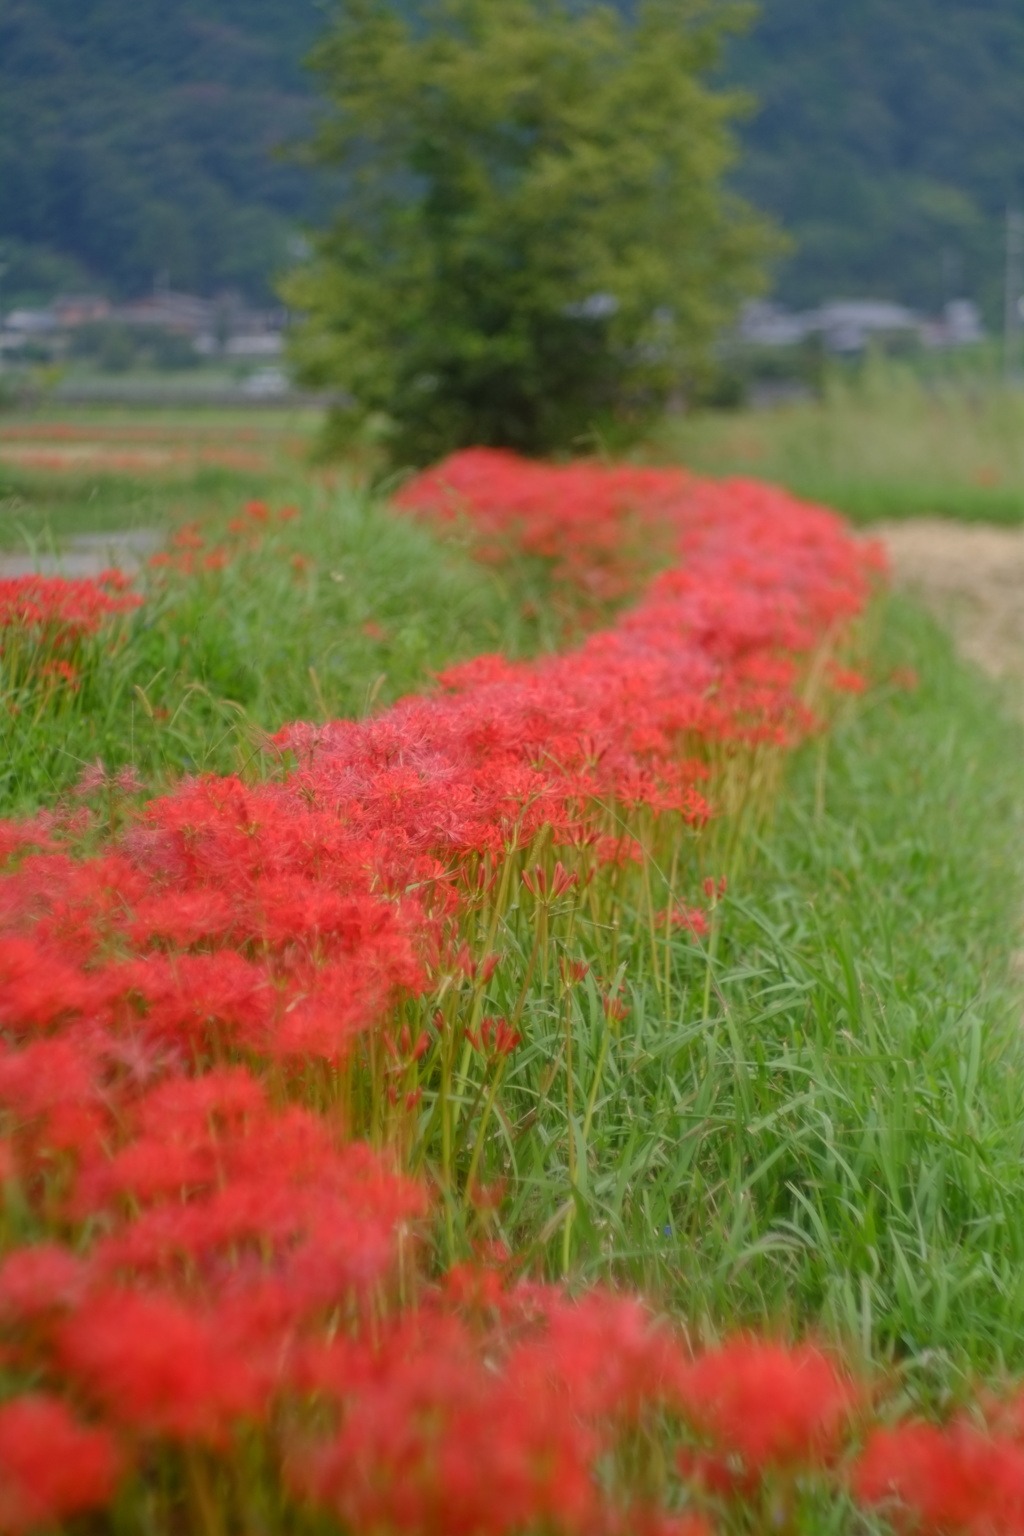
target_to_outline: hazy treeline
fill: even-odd
[[[121,294],[146,290],[160,271],[177,287],[206,291],[233,284],[254,298],[266,296],[295,226],[327,216],[331,189],[307,170],[274,157],[274,145],[302,136],[313,112],[313,86],[301,63],[331,10],[308,0],[10,0],[0,15],[0,238],[7,246],[6,302],[91,279]],[[836,6],[831,0],[764,0],[754,30],[731,46],[729,76],[752,91],[760,105],[742,131],[746,154],[736,176],[741,190],[789,228],[797,247],[778,273],[779,293],[799,304],[838,293],[877,294],[931,309],[959,293],[980,298],[993,321],[999,310],[1002,267],[1001,223],[1007,203],[1024,194],[1024,12],[1017,0],[879,0]]]

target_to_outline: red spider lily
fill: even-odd
[[[710,931],[707,914],[702,908],[690,906],[683,902],[678,902],[672,908],[658,912],[656,916],[658,923],[665,923],[689,933],[696,939],[706,938]]]
[[[473,1325],[448,1312],[431,1307],[383,1336],[372,1352],[348,1347],[313,1364],[323,1385],[344,1403],[345,1415],[337,1438],[295,1459],[294,1484],[337,1512],[351,1527],[425,1531],[509,1533],[538,1526],[571,1533],[602,1529],[615,1510],[600,1497],[592,1467],[636,1416],[642,1402],[652,1406],[667,1398],[675,1343],[638,1305],[597,1294],[576,1305],[549,1289],[530,1287],[504,1292],[499,1282],[489,1288],[484,1311],[506,1312],[506,1324],[481,1336]],[[470,1291],[477,1309],[484,1296]]]
[[[836,690],[853,694],[862,694],[868,686],[868,681],[862,673],[850,668],[846,668],[833,664],[829,670],[829,674],[831,685]]]
[[[16,857],[30,851],[55,851],[56,845],[52,837],[56,827],[56,819],[51,813],[43,812],[33,818],[22,821],[0,820],[0,870],[14,864]]]
[[[0,632],[18,630],[37,637],[45,636],[50,646],[94,633],[112,616],[141,606],[142,600],[139,596],[123,591],[129,580],[117,573],[118,581],[113,580],[114,573],[106,571],[99,580],[82,579],[74,580],[36,575],[0,579]]]
[[[112,1287],[89,1297],[55,1331],[55,1352],[60,1365],[117,1421],[138,1436],[158,1436],[216,1446],[224,1444],[232,1426],[244,1420],[259,1421],[267,1406],[267,1385],[253,1367],[229,1347],[212,1321],[168,1296]]]
[[[129,579],[107,571],[99,580],[72,580],[34,575],[0,580],[0,654],[8,687],[40,684],[48,691],[59,687],[76,692],[81,682],[81,659],[83,642],[110,624],[113,619],[141,605],[142,598],[125,590]]]
[[[499,1059],[510,1055],[522,1041],[522,1036],[505,1019],[486,1016],[481,1021],[477,1030],[467,1030],[467,1039],[475,1050],[490,1060]]]
[[[1014,1536],[1024,1528],[1024,1451],[1017,1441],[990,1435],[966,1421],[956,1421],[944,1428],[913,1422],[873,1431],[853,1469],[853,1491],[861,1503],[880,1506],[898,1523],[910,1523],[924,1534],[968,1533],[972,1536]]]
[[[198,524],[193,522],[185,525],[175,532],[170,541],[171,547],[186,550],[197,550],[203,548],[205,540]]]
[[[613,1023],[620,1023],[629,1017],[631,1009],[625,1001],[620,989],[618,993],[613,994],[609,993],[602,996],[602,1006],[606,1017]]]
[[[861,1400],[857,1388],[823,1353],[808,1344],[794,1348],[740,1336],[702,1356],[682,1374],[680,1389],[682,1409],[700,1431],[709,1437],[719,1453],[740,1455],[747,1470],[756,1474],[769,1467],[819,1463],[834,1455]]]
[[[583,981],[588,973],[590,968],[587,962],[577,959],[570,960],[563,955],[559,961],[560,974],[564,983],[567,987],[577,985]]]
[[[55,1243],[42,1242],[26,1248],[12,1250],[0,1264],[0,1323],[23,1326],[35,1320],[72,1309],[84,1296],[90,1277],[87,1265],[65,1248]]]
[[[463,451],[409,483],[398,498],[399,506],[447,520],[460,516],[469,521],[479,535],[479,552],[484,559],[499,559],[510,546],[551,561],[555,577],[598,601],[623,595],[643,567],[641,534],[659,531],[665,524],[665,504],[682,494],[689,478],[681,471],[652,471],[623,466],[614,470],[595,464],[582,463],[560,468],[528,464],[508,453],[487,448]]]
[[[51,1527],[71,1516],[106,1505],[113,1492],[123,1463],[113,1438],[105,1431],[78,1423],[62,1400],[38,1392],[0,1403],[0,1531],[15,1536],[42,1527]]]
[[[97,759],[95,763],[87,765],[83,770],[72,792],[84,797],[94,793],[106,787],[107,781],[107,772],[101,759]]]
[[[113,776],[113,786],[122,793],[130,794],[139,792],[144,788],[144,784],[133,765],[128,764],[121,767]]]
[[[555,865],[549,881],[547,872],[542,865],[536,865],[532,871],[528,870],[522,873],[522,882],[527,889],[538,901],[553,902],[559,899],[578,884],[579,880],[578,874],[574,873],[570,875],[565,869],[562,863],[559,859]]]
[[[73,692],[77,690],[80,684],[80,674],[70,662],[62,659],[45,661],[39,668],[39,675],[45,679],[58,679],[67,685],[68,689]]]

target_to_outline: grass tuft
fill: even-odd
[[[1021,998],[1009,960],[1020,943],[1021,731],[1001,710],[998,696],[953,656],[945,636],[909,603],[888,602],[874,658],[878,677],[911,664],[921,676],[913,694],[882,683],[830,737],[822,802],[818,748],[806,749],[741,885],[722,904],[716,955],[694,942],[673,942],[667,1007],[639,955],[625,958],[633,1011],[628,1029],[611,1036],[591,990],[578,1012],[577,1097],[594,1105],[585,1136],[588,1173],[575,1226],[582,1273],[628,1275],[712,1334],[745,1321],[790,1331],[817,1327],[877,1358],[915,1361],[914,1371],[952,1390],[960,1373],[1024,1366],[1024,1055],[1021,1048]],[[548,1180],[538,1148],[559,1135],[549,1124],[516,1163],[523,1186],[518,1217],[545,1201]],[[529,1031],[538,1064],[550,1059],[558,1027],[550,1005],[538,998]]]

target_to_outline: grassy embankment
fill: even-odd
[[[140,579],[145,605],[122,622],[113,652],[106,637],[85,641],[75,659],[77,686],[42,696],[34,685],[15,691],[1,727],[0,805],[5,813],[30,811],[73,786],[85,766],[100,757],[112,772],[130,764],[154,793],[185,772],[258,771],[261,736],[289,720],[356,715],[426,684],[432,672],[451,661],[498,648],[517,655],[557,642],[566,616],[540,602],[526,605],[522,585],[512,593],[502,572],[481,569],[465,549],[440,544],[408,520],[382,520],[373,499],[297,473],[256,479],[233,470],[198,470],[176,483],[168,478],[86,494],[82,481],[52,484],[35,475],[32,509],[51,542],[70,530],[115,533],[126,525],[163,529],[172,564],[145,569]],[[265,522],[242,511],[256,492],[271,511]],[[276,514],[290,504],[299,515],[282,522]]]
[[[677,935],[653,972],[642,916],[616,947],[631,1014],[619,1031],[611,1030],[592,987],[577,994],[574,1102],[586,1106],[571,1246],[565,1240],[565,1098],[544,1093],[565,1023],[550,987],[523,983],[531,937],[527,911],[513,910],[501,943],[517,963],[498,972],[491,1007],[519,1011],[528,1045],[509,1068],[506,1093],[529,1106],[522,1135],[489,1141],[480,1172],[508,1179],[503,1234],[577,1273],[635,1278],[702,1329],[755,1321],[799,1331],[814,1327],[905,1365],[910,1392],[929,1399],[975,1369],[1024,1369],[1024,1067],[1009,959],[1018,941],[1022,767],[1019,733],[927,620],[897,601],[884,604],[871,650],[876,685],[837,727],[826,750],[805,748],[771,824],[730,868],[712,842],[704,855],[709,872],[731,876],[709,943]],[[117,655],[85,657],[79,693],[7,717],[3,795],[6,814],[53,802],[97,754],[111,767],[134,763],[152,792],[187,768],[260,770],[259,733],[286,720],[353,713],[422,685],[441,662],[491,649],[520,654],[561,641],[566,616],[544,608],[521,570],[483,571],[461,550],[339,488],[312,482],[292,466],[259,481],[264,499],[301,505],[296,521],[253,526],[223,569],[159,572]],[[206,548],[254,486],[247,473],[231,467],[208,502],[189,479],[145,481],[146,515],[202,519]],[[37,506],[78,506],[52,472],[37,471]],[[894,667],[917,669],[921,685],[911,692],[888,682]],[[92,519],[127,505],[98,495],[85,504]]]

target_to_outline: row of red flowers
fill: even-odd
[[[111,568],[94,579],[71,580],[35,575],[0,579],[0,688],[9,695],[27,681],[47,687],[76,684],[78,660],[83,641],[96,634],[118,616],[140,606],[143,599],[126,589],[131,585],[122,572]]]
[[[567,654],[516,665],[494,656],[452,671],[439,690],[363,721],[285,728],[276,744],[297,760],[281,782],[195,781],[153,802],[100,853],[74,856],[74,816],[0,827],[0,1114],[0,1250],[0,1530],[23,1531],[117,1499],[142,1499],[156,1528],[282,1528],[313,1503],[360,1532],[695,1531],[717,1499],[802,1500],[813,1469],[827,1497],[849,1485],[866,1504],[899,1496],[937,1529],[1021,1529],[1024,1483],[1014,1407],[1003,1410],[997,1437],[974,1428],[870,1430],[873,1394],[818,1350],[739,1340],[698,1353],[634,1301],[600,1293],[577,1299],[520,1278],[507,1254],[428,1279],[426,1236],[434,1196],[400,1159],[433,1136],[446,1204],[476,1173],[450,1151],[455,1079],[472,1056],[482,1096],[518,1043],[518,1023],[486,1014],[500,925],[523,889],[539,933],[564,903],[619,920],[628,870],[658,871],[664,912],[700,929],[692,848],[709,819],[741,802],[746,778],[821,726],[829,694],[858,684],[835,660],[868,595],[876,559],[831,516],[760,486],[709,486],[672,474],[612,475],[613,494],[601,470],[546,470],[480,454],[409,490],[410,503],[456,483],[470,519],[484,506],[537,552],[586,574],[594,547],[609,568],[645,519],[677,548],[676,562],[616,624]],[[556,512],[567,476],[590,488],[592,517]],[[566,946],[559,958],[569,979],[586,967]],[[549,525],[541,545],[530,543],[533,516]]]

